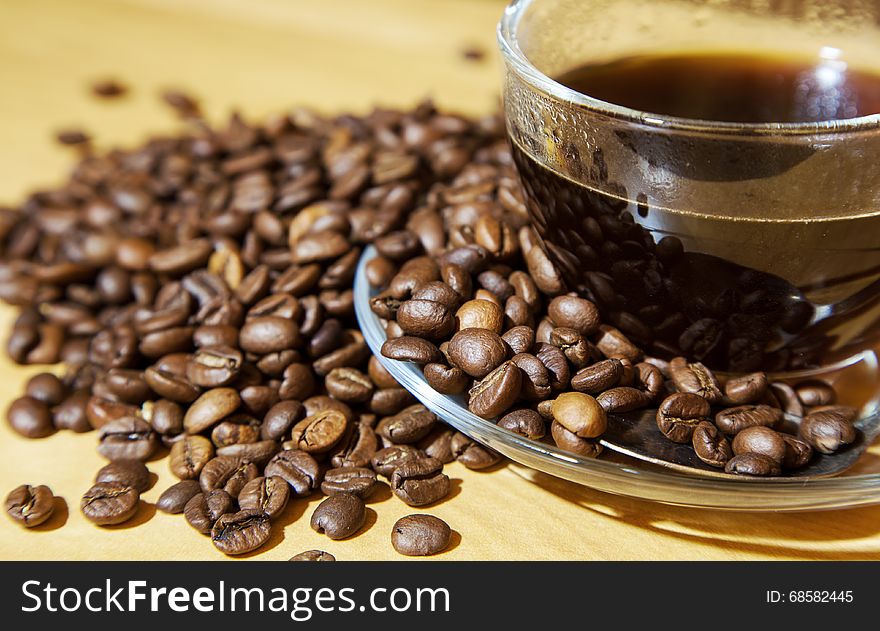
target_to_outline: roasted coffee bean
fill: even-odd
[[[780,382],[774,382],[768,385],[770,392],[778,403],[784,413],[796,417],[800,417],[804,416],[804,409],[799,397],[793,388],[787,384]]]
[[[804,406],[812,407],[829,405],[835,403],[836,394],[832,386],[823,381],[817,380],[808,380],[795,385],[794,389],[799,399]]]
[[[90,398],[89,390],[77,390],[67,397],[57,406],[52,411],[55,428],[60,429],[67,429],[79,433],[87,432],[93,429],[86,412],[87,405]]]
[[[215,425],[211,433],[211,439],[216,448],[220,448],[233,445],[256,443],[260,437],[260,423],[252,417],[244,415],[235,415]]]
[[[332,554],[319,550],[308,550],[295,555],[288,560],[299,562],[303,561],[308,562],[333,562],[337,560]]]
[[[290,487],[283,478],[276,476],[270,477],[257,477],[246,484],[241,490],[238,496],[239,507],[243,510],[252,509],[262,511],[271,519],[277,518],[286,508],[290,494]]]
[[[798,429],[798,437],[809,444],[813,448],[823,454],[831,454],[854,441],[858,434],[853,424],[856,414],[855,409],[842,406],[831,406],[813,411],[802,420]]]
[[[48,436],[53,433],[54,429],[52,415],[48,405],[42,401],[30,396],[24,396],[14,400],[7,410],[7,419],[10,425],[17,433],[28,438],[40,438]]]
[[[394,378],[381,363],[377,356],[371,356],[368,363],[368,375],[377,388],[386,388],[399,387],[399,383]]]
[[[225,490],[217,489],[206,493],[200,493],[192,497],[186,504],[183,511],[187,522],[195,529],[202,534],[209,535],[215,523],[221,516],[234,511],[234,500]]]
[[[548,371],[552,390],[558,392],[568,389],[571,376],[569,364],[563,352],[558,348],[550,344],[542,342],[538,342],[534,348],[534,354],[544,365]]]
[[[484,469],[492,466],[498,463],[501,458],[497,452],[474,441],[465,435],[457,432],[452,438],[450,444],[450,449],[455,459],[464,465],[469,469],[476,470]]]
[[[189,351],[192,347],[193,327],[174,327],[145,335],[141,340],[138,349],[145,356],[149,358],[156,358],[173,353]]]
[[[342,439],[347,429],[348,423],[347,415],[336,409],[325,409],[308,416],[294,426],[291,431],[291,440],[301,450],[307,453],[323,453],[328,451]]]
[[[213,250],[210,240],[206,239],[194,239],[184,244],[156,252],[149,257],[149,265],[154,271],[175,276],[179,276],[200,267],[206,264]]]
[[[216,347],[238,347],[238,338],[239,332],[238,328],[230,325],[202,325],[195,329],[193,335],[193,342],[198,349]]]
[[[81,511],[85,517],[94,523],[103,526],[120,524],[133,517],[137,511],[140,499],[137,491],[132,487],[116,483],[96,483],[83,496],[80,505]]]
[[[539,413],[530,409],[519,409],[506,414],[497,422],[498,426],[519,435],[535,440],[542,438],[546,432],[545,422]]]
[[[696,394],[690,393],[676,393],[667,397],[661,404],[656,415],[657,426],[666,437],[674,442],[681,443],[687,443],[692,442],[694,432],[697,426],[711,418],[711,408],[709,402],[704,398]],[[707,437],[714,440],[713,436]]]
[[[693,429],[692,443],[695,452],[701,461],[710,466],[721,468],[733,457],[733,451],[729,442],[724,436],[711,422],[702,421]]]
[[[769,428],[761,426],[745,428],[735,436],[732,442],[732,447],[734,454],[738,455],[746,453],[760,454],[769,457],[781,465],[786,452],[786,443],[780,434]]]
[[[193,497],[201,493],[201,488],[196,480],[181,480],[168,488],[162,493],[156,503],[156,508],[161,511],[170,514],[178,514],[183,512],[186,505]]]
[[[551,411],[554,420],[571,432],[582,438],[596,438],[602,435],[607,428],[607,416],[605,411],[596,399],[589,395],[578,392],[566,392],[558,396],[553,402]]]
[[[153,391],[162,397],[183,404],[189,404],[196,400],[200,393],[200,389],[180,375],[176,375],[167,370],[153,366],[147,368],[144,372],[144,379]]]
[[[423,371],[426,380],[433,389],[443,394],[461,394],[466,390],[469,382],[468,376],[464,371],[457,367],[451,367],[441,363],[429,363],[424,366]]]
[[[550,396],[552,388],[549,374],[543,363],[536,356],[526,353],[521,353],[511,357],[511,363],[515,364],[522,372],[523,376],[520,394],[521,398],[530,401],[540,401]]]
[[[268,477],[278,476],[287,481],[296,497],[302,497],[310,494],[320,485],[320,467],[313,457],[307,453],[299,450],[284,450],[275,455],[266,466],[264,475]]]
[[[214,524],[210,532],[212,542],[216,548],[225,554],[232,556],[248,553],[264,545],[269,539],[271,532],[270,517],[260,510],[242,510],[236,513],[227,513],[220,516]]]
[[[28,380],[25,389],[25,394],[50,406],[55,406],[60,404],[64,400],[67,395],[67,388],[61,380],[55,375],[51,373],[39,373]]]
[[[331,458],[331,465],[336,468],[351,467],[363,467],[368,466],[378,447],[378,440],[370,422],[361,419],[352,428],[346,437],[334,448]]]
[[[390,479],[395,469],[405,462],[422,458],[426,455],[415,447],[410,445],[399,445],[380,449],[371,457],[371,467],[379,474]]]
[[[484,329],[500,335],[503,329],[504,319],[504,313],[500,306],[488,300],[476,299],[464,303],[454,315],[458,323],[458,331],[469,329]],[[445,338],[445,334],[437,336]]]
[[[405,389],[401,387],[395,388],[386,388],[375,391],[370,402],[370,411],[375,414],[382,416],[392,415],[396,414],[409,405],[415,403],[415,398]]]
[[[580,370],[572,376],[570,384],[573,389],[586,394],[596,395],[617,386],[624,369],[619,359],[606,359]]]
[[[579,369],[591,363],[598,355],[598,350],[579,333],[576,330],[562,327],[557,327],[551,330],[549,340],[550,344],[559,348],[571,364],[577,369]]]
[[[330,539],[337,540],[348,538],[357,532],[364,524],[366,517],[366,509],[362,499],[349,493],[334,494],[320,503],[311,516],[310,523],[311,528],[317,532],[327,535]]]
[[[254,463],[230,456],[218,455],[207,463],[203,468],[199,476],[199,483],[204,493],[217,489],[224,489],[231,497],[236,498],[244,486],[249,482],[259,476],[259,471]]]
[[[785,453],[782,464],[785,469],[795,469],[803,467],[812,459],[813,453],[813,449],[808,443],[793,436],[781,433],[780,434],[786,444]]]
[[[398,553],[408,556],[427,556],[437,554],[445,550],[449,546],[451,535],[451,530],[447,523],[435,516],[422,514],[415,514],[403,517],[394,524],[391,536],[392,545]]]
[[[392,491],[399,498],[411,506],[421,506],[437,502],[448,495],[450,488],[450,480],[442,471],[443,465],[439,460],[428,457],[405,460],[395,467],[390,479]]]
[[[355,368],[335,368],[328,373],[325,378],[325,386],[329,394],[335,398],[348,403],[361,403],[369,400],[372,395],[374,388],[368,376]]]
[[[404,336],[393,339],[389,339],[384,342],[381,349],[381,354],[389,359],[424,364],[443,361],[443,356],[434,344],[427,340],[411,336]]]
[[[556,445],[563,450],[587,457],[598,457],[601,453],[603,449],[601,444],[595,439],[582,438],[567,429],[555,420],[551,424],[551,436]]]
[[[33,486],[27,485],[20,485],[14,489],[7,495],[5,505],[7,514],[15,521],[28,528],[37,526],[44,523],[52,516],[55,506],[55,497],[50,488],[44,485]]]
[[[219,448],[215,451],[217,456],[226,456],[235,458],[252,463],[258,467],[264,467],[269,461],[280,449],[279,444],[273,440],[264,440],[251,443],[247,443],[228,445]]]
[[[306,410],[299,401],[291,400],[283,400],[272,406],[266,414],[260,428],[260,435],[263,440],[278,440],[286,436],[295,423],[302,419]]]
[[[250,319],[242,326],[239,336],[239,343],[242,349],[248,352],[259,354],[265,354],[298,347],[302,343],[299,328],[294,321],[275,316],[265,316]]]
[[[123,417],[106,424],[100,428],[98,452],[110,461],[129,460],[145,461],[151,457],[158,447],[159,443],[157,435],[149,424],[137,417]]]
[[[348,493],[365,500],[375,489],[377,482],[376,474],[373,470],[362,467],[345,467],[331,469],[326,472],[321,487],[322,492],[327,495],[333,495],[343,493]]]
[[[502,414],[514,404],[520,395],[524,373],[512,362],[505,362],[472,387],[468,394],[468,407],[475,414],[486,419],[490,419]]]
[[[130,486],[140,493],[147,491],[151,485],[150,473],[146,466],[140,461],[136,460],[119,460],[108,464],[101,468],[96,475],[95,480],[96,483],[118,483],[126,486]]]
[[[535,332],[531,327],[525,326],[514,326],[506,331],[501,337],[508,345],[514,355],[522,353],[531,353],[535,340]]]
[[[190,382],[198,386],[206,388],[215,388],[228,385],[234,381],[240,372],[243,360],[242,354],[234,348],[225,346],[208,346],[201,348],[195,352],[187,368],[187,376]]]
[[[749,453],[744,453],[733,457],[725,464],[725,472],[735,474],[757,476],[775,476],[780,474],[781,470],[779,463],[773,459],[761,454]]]
[[[419,449],[427,456],[435,458],[445,464],[451,463],[455,459],[451,445],[452,438],[456,432],[444,424],[437,423],[434,427],[426,436],[416,443],[417,448]]]
[[[609,359],[625,359],[634,364],[639,362],[643,354],[625,335],[615,328],[607,325],[599,325],[599,332],[594,341],[597,348]]]
[[[152,412],[149,421],[154,430],[159,434],[172,436],[180,434],[184,430],[183,422],[184,414],[182,408],[176,403],[172,401],[164,399],[160,399],[152,402]]]
[[[722,395],[717,380],[712,372],[701,363],[688,363],[684,358],[676,357],[670,363],[669,368],[672,380],[679,392],[696,394],[703,397],[711,404],[720,402]]]
[[[235,412],[241,403],[239,392],[232,388],[222,387],[206,391],[195,400],[184,415],[184,428],[190,434],[195,434],[203,431]]]
[[[291,400],[289,399],[301,400],[305,399],[312,394],[315,389],[316,385],[314,374],[308,365],[300,363],[292,363],[283,371],[283,379],[278,392],[280,398],[284,400]]]
[[[597,331],[600,323],[598,308],[590,301],[574,296],[557,296],[548,305],[548,315],[556,326],[572,329],[584,336],[589,336]]]
[[[762,404],[757,405],[744,405],[726,409],[716,414],[715,419],[715,424],[724,434],[735,435],[749,427],[762,426],[771,428],[777,426],[783,418],[782,410]]]
[[[171,448],[169,459],[170,470],[174,475],[183,480],[198,478],[206,464],[214,457],[214,447],[210,440],[202,436],[194,435],[185,437],[180,441],[175,443]]]
[[[637,388],[626,386],[619,386],[605,391],[598,395],[596,399],[603,409],[609,413],[623,413],[633,411],[647,406],[651,403],[652,397],[647,393]]]
[[[404,409],[392,416],[385,418],[377,424],[376,431],[383,437],[396,444],[408,444],[417,442],[429,433],[437,420],[436,416],[421,404],[415,404]]]
[[[728,380],[724,388],[724,403],[729,405],[736,406],[753,403],[759,401],[764,395],[768,386],[768,381],[765,373],[757,372]]]
[[[119,400],[128,403],[139,405],[152,396],[152,392],[149,386],[144,379],[142,371],[129,369],[114,368],[107,372],[104,382],[108,390]]]
[[[405,334],[430,339],[438,339],[443,338],[452,332],[455,328],[457,314],[454,316],[447,305],[430,300],[421,300],[413,299],[401,303],[396,313],[396,320]]]
[[[462,330],[455,334],[449,342],[448,352],[449,360],[457,367],[476,379],[482,379],[499,366],[507,356],[508,349],[504,342],[498,334],[488,330],[479,328],[471,328]]]

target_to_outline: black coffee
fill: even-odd
[[[587,65],[572,70],[557,78],[560,83],[595,98],[647,112],[686,118],[748,123],[785,122],[810,122],[851,118],[880,113],[880,75],[852,68],[840,60],[791,58],[755,55],[721,54],[695,54],[682,55],[646,55],[629,57],[607,63]]]

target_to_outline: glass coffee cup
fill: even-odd
[[[554,80],[580,67],[654,55],[679,54],[744,54],[815,60],[811,78],[823,86],[851,67],[880,73],[880,2],[797,0],[778,4],[758,0],[521,0],[510,4],[498,28],[505,65],[503,98],[507,128],[535,231],[569,287],[597,303],[606,319],[657,357],[685,356],[723,373],[763,370],[785,377],[819,376],[836,382],[843,371],[859,405],[872,400],[878,389],[876,348],[880,347],[880,114],[874,112],[847,118],[820,117],[815,120],[741,122],[675,117],[600,100]],[[827,93],[817,94],[818,107],[827,102]]]

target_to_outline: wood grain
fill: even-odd
[[[479,115],[497,107],[500,70],[495,56],[494,27],[504,5],[497,0],[300,0],[0,0],[0,203],[15,204],[30,190],[60,181],[73,162],[73,153],[52,144],[54,130],[77,125],[93,133],[99,146],[131,145],[152,134],[171,132],[177,124],[155,95],[164,87],[183,87],[201,97],[210,119],[221,120],[233,107],[257,117],[295,105],[310,105],[329,112],[368,110],[373,104],[408,106],[429,95],[443,106]],[[827,513],[764,515],[690,510],[606,495],[512,465],[477,474],[454,463],[448,470],[454,481],[454,497],[428,510],[447,521],[457,533],[452,548],[439,559],[880,559],[880,507]],[[23,482],[48,484],[68,502],[68,508],[34,533],[0,518],[0,559],[225,559],[180,517],[156,513],[152,504],[173,480],[164,461],[149,463],[158,478],[134,522],[111,529],[96,529],[82,518],[77,504],[102,462],[94,450],[95,435],[60,434],[39,441],[24,441],[0,422],[0,479],[3,493]],[[345,560],[401,558],[390,547],[390,529],[396,519],[413,511],[384,491],[368,506],[373,510],[364,533],[348,541],[332,541],[310,530],[307,519],[319,499],[293,501],[268,547],[253,559],[286,559],[302,550],[322,548]],[[7,406],[34,369],[15,367],[4,357],[0,362],[0,405]],[[130,84],[131,94],[117,101],[99,101],[88,94],[91,80],[114,76]],[[476,45],[492,53],[483,63],[465,62],[460,51]],[[5,334],[13,313],[2,307],[0,325]]]

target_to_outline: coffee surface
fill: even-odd
[[[586,95],[611,103],[647,112],[683,118],[748,123],[782,123],[813,122],[852,118],[880,113],[880,73],[854,69],[843,60],[778,57],[774,56],[712,53],[632,56],[606,63],[580,66],[558,77],[557,81]]]

